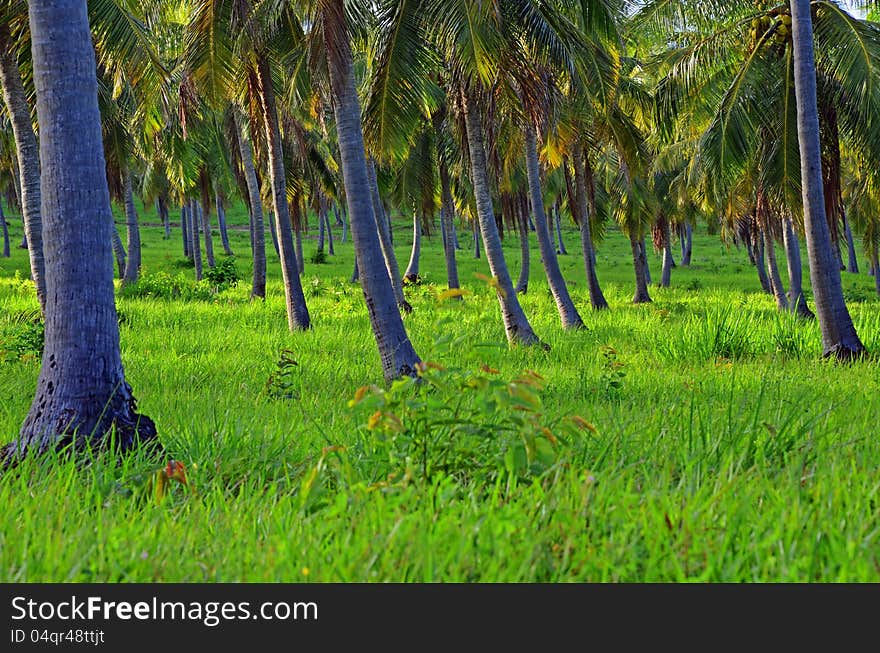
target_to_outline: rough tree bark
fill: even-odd
[[[122,171],[123,179],[123,192],[126,222],[127,244],[128,256],[122,279],[122,285],[126,286],[136,283],[139,277],[141,264],[141,244],[138,218],[134,202],[130,169],[126,168]]]
[[[244,130],[244,121],[240,110],[234,109],[234,115],[241,159],[248,192],[248,198],[252,235],[252,249],[253,271],[251,297],[265,298],[266,290],[266,262],[264,218],[259,186],[254,165],[254,155],[252,146],[249,136]]]

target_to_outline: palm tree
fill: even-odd
[[[42,202],[46,246],[46,316],[44,352],[35,397],[18,439],[6,449],[7,462],[32,449],[43,451],[69,443],[79,447],[106,443],[105,435],[112,430],[116,447],[122,451],[155,438],[157,432],[151,419],[137,413],[136,402],[124,374],[120,353],[118,320],[114,300],[112,252],[110,242],[110,200],[106,177],[97,94],[96,65],[85,0],[37,0],[28,3],[38,122],[41,126]]]

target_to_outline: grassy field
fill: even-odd
[[[156,227],[144,227],[143,272],[159,291],[177,284],[188,300],[124,294],[118,298],[124,364],[142,411],[154,419],[169,454],[187,465],[192,491],[179,486],[159,503],[140,490],[141,477],[157,466],[140,455],[82,465],[59,459],[30,460],[0,481],[0,577],[7,581],[880,581],[880,376],[876,359],[844,366],[821,360],[818,326],[778,314],[742,250],[728,249],[701,227],[694,241],[693,266],[674,269],[671,289],[651,288],[652,305],[632,306],[633,275],[627,242],[612,231],[598,253],[598,272],[612,310],[591,313],[574,229],[567,232],[562,268],[588,329],[574,333],[562,332],[533,241],[531,285],[522,302],[538,334],[552,349],[508,349],[496,299],[476,273],[487,273],[486,259],[474,260],[467,233],[461,234],[460,275],[469,293],[462,302],[438,299],[445,273],[438,236],[424,240],[421,285],[406,290],[415,311],[404,320],[419,354],[447,369],[429,369],[429,384],[368,390],[362,401],[349,405],[359,388],[381,381],[381,369],[359,287],[347,282],[354,261],[351,243],[337,245],[327,264],[312,264],[315,231],[306,239],[304,285],[314,327],[309,333],[288,333],[277,258],[269,243],[270,281],[267,302],[250,302],[248,231],[231,230],[240,284],[216,294],[192,287],[177,225],[169,242]],[[24,250],[14,249],[12,259],[0,259],[0,429],[7,442],[15,435],[30,405],[39,368],[36,309]],[[880,352],[880,308],[871,276],[844,274],[844,287],[859,334],[872,353]],[[395,225],[395,242],[402,269],[408,260],[412,229],[402,221]],[[519,271],[518,244],[509,236],[504,243],[513,276]],[[10,218],[14,243],[21,237],[21,220]],[[652,276],[659,279],[659,257],[651,255]],[[229,220],[240,225],[244,216],[236,209]]]

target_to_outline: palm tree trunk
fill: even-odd
[[[633,299],[633,303],[637,304],[642,303],[647,303],[652,301],[648,291],[649,282],[646,275],[647,266],[645,250],[638,240],[631,237],[630,240],[634,267],[636,280],[636,289]]]
[[[202,258],[199,226],[201,209],[198,201],[191,199],[188,214],[190,219],[189,224],[189,231],[191,239],[190,247],[193,257],[196,282],[203,278],[203,262]]]
[[[855,274],[859,274],[859,269],[852,230],[849,221],[844,212],[843,217],[843,222],[845,234],[847,242],[848,254],[848,271]]]
[[[402,285],[402,281],[397,260],[394,252],[389,221],[386,217],[378,190],[378,183],[374,161],[370,159],[368,166],[370,189],[376,223],[381,249],[399,308],[406,313],[412,312],[412,308],[405,298]]]
[[[640,259],[644,270],[644,274],[646,279],[646,283],[650,286],[652,282],[647,252],[646,245],[645,237],[643,236],[640,240],[639,244],[641,252],[641,256]]]
[[[8,23],[4,21],[0,26],[0,84],[10,119],[17,154],[16,161],[19,173],[20,197],[24,227],[23,245],[28,249],[31,271],[41,311],[45,314],[46,298],[45,266],[43,248],[41,205],[40,155],[32,125],[31,115],[17,61],[16,44],[11,35]]]
[[[767,277],[766,266],[765,247],[763,235],[763,228],[755,227],[752,232],[752,250],[754,254],[756,270],[758,275],[760,284],[764,292],[769,294],[773,294],[773,290],[768,275]]]
[[[262,54],[257,61],[257,75],[259,86],[259,100],[261,105],[267,142],[270,181],[271,181],[274,213],[285,296],[289,330],[304,330],[310,328],[310,319],[299,275],[299,264],[296,254],[287,199],[286,176],[283,158],[283,148],[269,61],[266,55]]]
[[[474,258],[479,259],[481,255],[480,240],[480,236],[478,230],[478,220],[472,219],[471,223],[472,231],[472,237],[474,244]]]
[[[324,215],[319,209],[318,223],[318,234],[317,249],[319,252],[323,252],[325,243],[325,222]]]
[[[880,297],[880,256],[878,256],[878,245],[875,239],[870,251],[871,261],[871,267],[874,273],[875,290]]]
[[[276,253],[276,255],[280,257],[280,253],[279,244],[275,219],[274,214],[270,215],[268,220],[270,235],[274,250]]]
[[[449,289],[456,289],[460,288],[456,257],[453,231],[454,213],[454,205],[451,190],[450,178],[447,164],[445,157],[440,155],[438,165],[441,189],[441,227],[444,237],[443,242],[447,276],[447,284]]]
[[[120,279],[124,278],[126,266],[126,252],[111,214],[111,236],[113,253],[116,259],[117,266]]]
[[[693,229],[689,222],[687,222],[680,227],[681,241],[681,264],[684,268],[690,266],[692,254],[692,235]]]
[[[32,1],[28,3],[38,121],[41,127],[42,210],[46,249],[46,310],[44,351],[33,404],[23,424],[18,441],[7,447],[7,461],[16,459],[28,449],[44,451],[72,442],[77,447],[108,444],[105,435],[112,430],[116,450],[123,451],[156,438],[156,429],[150,418],[138,414],[131,388],[126,381],[120,354],[118,320],[114,297],[113,260],[110,244],[110,206],[97,97],[96,66],[85,0]]]
[[[123,287],[138,282],[141,264],[141,244],[137,213],[135,207],[132,188],[131,172],[126,167],[123,171],[123,191],[126,221],[128,258],[122,280]],[[115,225],[111,227],[115,230]]]
[[[225,212],[224,199],[218,192],[215,196],[215,202],[217,209],[219,229],[221,238],[221,241],[225,256],[233,256],[233,252],[231,249],[228,234]]]
[[[191,240],[189,234],[189,225],[190,221],[189,212],[189,203],[185,199],[181,206],[181,231],[183,246],[183,253],[186,258],[192,261],[193,259],[191,248]]]
[[[333,210],[335,217],[337,225],[342,226],[342,233],[340,241],[342,243],[347,243],[347,222],[341,214],[338,207],[334,201],[333,206]]]
[[[529,123],[525,130],[526,157],[529,192],[543,268],[564,329],[583,329],[584,324],[571,298],[560,269],[554,245],[551,240],[551,233],[545,210],[541,185],[537,146],[537,136],[535,127]]]
[[[802,266],[800,245],[790,217],[784,217],[783,222],[783,238],[785,247],[790,288],[788,295],[790,310],[801,317],[812,319],[816,317],[808,307],[802,288]]]
[[[844,360],[860,356],[866,351],[859,338],[844,300],[839,269],[832,251],[825,209],[821,165],[821,150],[817,102],[816,79],[810,0],[791,0],[793,50],[803,197],[805,229],[811,281],[822,338],[824,356],[832,356]]]
[[[329,216],[328,205],[328,198],[322,194],[319,200],[319,210],[320,214],[319,219],[322,220],[325,225],[328,245],[328,255],[335,256],[334,244],[334,240]]]
[[[235,120],[241,160],[248,192],[248,201],[252,226],[252,249],[253,271],[251,298],[265,298],[266,292],[266,269],[265,232],[263,210],[259,186],[254,165],[254,155],[252,146],[249,136],[244,132],[242,116],[240,110],[236,108],[233,115]]]
[[[789,308],[788,301],[779,270],[777,260],[774,240],[770,232],[769,227],[762,229],[763,234],[767,263],[767,270],[772,292],[776,301],[777,307],[780,311],[787,312]]]
[[[468,93],[462,90],[462,94],[473,184],[480,230],[486,255],[494,281],[507,337],[509,342],[527,345],[542,344],[532,328],[517,298],[504,256],[501,242],[495,218],[489,183],[482,130],[482,123],[478,107]]]
[[[672,269],[675,265],[672,253],[672,237],[671,224],[669,220],[664,218],[663,223],[663,238],[664,244],[663,248],[660,287],[667,288],[671,285],[671,275]]]
[[[598,280],[596,270],[594,246],[591,235],[590,215],[594,204],[588,200],[592,197],[592,191],[594,184],[592,169],[588,167],[588,162],[582,146],[577,142],[573,148],[574,184],[574,200],[573,210],[578,221],[587,282],[592,307],[597,310],[607,309],[608,305]]]
[[[561,255],[568,255],[568,253],[563,240],[563,235],[561,221],[561,214],[558,201],[554,208],[555,218],[555,222],[557,234],[558,247],[557,252]]]
[[[2,203],[0,203],[0,229],[2,229],[3,237],[3,242],[2,257],[7,258],[11,257],[9,233],[7,223],[3,212]]]
[[[164,239],[168,241],[171,237],[171,227],[170,220],[167,197],[164,194],[157,199],[157,208],[162,220],[164,228]]]
[[[210,222],[210,206],[207,194],[203,194],[203,198],[199,205],[199,213],[201,228],[204,237],[205,245],[206,261],[210,269],[217,265],[214,254],[213,243],[212,230]]]
[[[386,265],[384,261],[377,228],[377,218],[373,207],[370,176],[366,162],[359,101],[342,0],[330,0],[323,4],[324,36],[336,123],[343,180],[352,235],[361,285],[369,317],[381,359],[384,378],[388,381],[403,376],[415,376],[421,361],[410,341],[402,320]]]
[[[421,226],[418,214],[414,210],[413,219],[413,241],[411,255],[404,275],[404,279],[409,282],[414,284],[419,282],[419,267],[421,246],[422,232]]]
[[[512,209],[517,230],[517,233],[520,246],[521,264],[518,279],[515,288],[515,292],[521,294],[526,294],[528,290],[528,286],[530,278],[530,252],[529,233],[526,213],[517,201]]]

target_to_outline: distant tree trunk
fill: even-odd
[[[557,251],[560,255],[568,255],[568,253],[563,240],[563,236],[559,204],[558,203],[554,206],[555,220],[557,235],[558,246]]]
[[[796,93],[805,229],[812,289],[822,336],[824,355],[844,360],[861,356],[865,349],[857,334],[844,300],[839,267],[835,268],[835,258],[831,248],[828,223],[826,218],[821,163],[821,150],[816,85],[816,77],[810,0],[791,0],[792,30],[795,89]]]
[[[135,207],[132,188],[132,181],[130,171],[126,168],[122,171],[123,179],[123,191],[126,223],[128,258],[121,284],[125,286],[136,283],[139,277],[141,264],[141,244],[137,213]],[[115,225],[112,226],[115,232]]]
[[[210,222],[210,210],[209,197],[207,193],[203,193],[202,200],[199,204],[199,215],[202,231],[204,236],[205,246],[206,262],[210,268],[214,268],[216,264],[214,255],[212,230]]]
[[[328,205],[328,201],[326,197],[322,195],[320,199],[319,208],[320,214],[319,219],[323,220],[326,227],[326,233],[328,244],[328,254],[332,256],[335,255],[334,240],[329,216]]]
[[[17,44],[11,35],[8,22],[4,20],[0,25],[0,80],[14,138],[19,181],[21,211],[24,227],[23,247],[28,249],[31,271],[41,311],[45,314],[46,295],[45,267],[42,235],[40,157],[31,119],[31,114],[18,65]]]
[[[769,294],[773,294],[773,290],[766,272],[765,246],[764,244],[763,229],[755,226],[752,232],[752,250],[754,254],[756,269],[762,289]]]
[[[183,246],[183,251],[184,257],[192,261],[193,257],[191,250],[191,239],[189,233],[189,225],[190,221],[189,212],[189,204],[187,200],[184,200],[181,206],[181,231]]]
[[[692,253],[692,227],[689,222],[686,222],[679,227],[681,250],[681,264],[684,268],[690,266]]]
[[[522,294],[527,294],[530,275],[530,252],[529,233],[526,214],[519,206],[515,206],[513,210],[517,231],[520,246],[521,264],[517,283],[515,287],[515,292]]]
[[[235,120],[241,161],[248,192],[248,202],[251,225],[252,251],[253,271],[251,297],[265,298],[266,290],[266,270],[265,231],[263,211],[259,185],[254,165],[254,154],[252,144],[248,134],[244,131],[244,120],[240,110],[236,107],[233,114]]]
[[[323,252],[325,243],[325,221],[323,212],[319,210],[318,223],[318,235],[317,248],[319,252]]]
[[[422,230],[418,214],[414,210],[413,219],[413,241],[410,259],[404,275],[404,279],[411,283],[419,283],[419,265],[421,248]]]
[[[486,162],[482,122],[478,106],[467,92],[462,92],[465,117],[467,139],[471,166],[471,174],[481,234],[490,270],[496,284],[496,292],[499,302],[508,342],[526,345],[542,344],[529,322],[518,300],[503,253],[502,245],[495,218]]]
[[[322,6],[324,44],[328,54],[328,67],[332,100],[336,121],[342,174],[356,256],[365,302],[382,363],[383,374],[387,382],[402,376],[415,376],[420,360],[407,334],[397,305],[394,291],[382,255],[377,228],[377,219],[372,204],[371,182],[365,154],[361,113],[345,16],[343,0],[327,0]]]
[[[272,198],[284,289],[289,330],[304,330],[310,328],[310,318],[300,280],[298,259],[296,255],[287,199],[286,174],[283,157],[283,147],[273,85],[268,57],[264,53],[258,57],[257,65],[258,93],[266,137],[269,173],[272,190]]]
[[[645,237],[643,236],[640,241],[639,244],[641,251],[641,260],[647,284],[650,286],[652,282],[647,252],[646,245]]]
[[[276,223],[275,219],[274,214],[270,215],[268,220],[271,240],[275,251],[277,256],[281,257],[280,256],[279,244],[278,239]]]
[[[554,245],[551,240],[551,228],[546,215],[541,187],[540,172],[538,157],[536,129],[530,124],[525,128],[526,164],[530,198],[542,263],[550,289],[555,301],[563,329],[583,329],[584,324],[572,300],[559,266]]]
[[[193,256],[195,275],[196,281],[200,281],[203,276],[203,264],[201,250],[199,222],[200,224],[200,206],[198,201],[191,199],[188,214],[190,218],[189,228],[191,239],[191,249]]]
[[[218,192],[215,196],[215,202],[217,209],[219,229],[225,256],[233,256],[233,252],[231,249],[228,234],[225,211],[224,199]]]
[[[875,239],[870,251],[871,261],[871,267],[874,273],[874,277],[875,289],[879,297],[880,295],[880,256],[878,256],[878,245]]]
[[[859,269],[852,230],[849,221],[844,212],[843,217],[843,222],[848,251],[848,265],[847,269],[850,273],[859,274]]]
[[[763,234],[767,263],[767,270],[772,292],[776,301],[777,307],[780,311],[787,312],[789,308],[786,293],[779,270],[777,260],[774,240],[770,232],[769,226],[762,230]]]
[[[481,255],[480,252],[480,236],[478,230],[478,223],[477,219],[472,219],[471,223],[472,231],[472,237],[474,245],[474,258],[479,259]]]
[[[394,251],[389,222],[386,218],[378,190],[378,183],[376,175],[375,162],[370,158],[368,165],[368,171],[371,195],[377,231],[381,249],[392,286],[399,309],[407,313],[412,311],[411,305],[406,301],[403,290],[401,277],[397,260]]]
[[[454,205],[451,190],[450,175],[445,157],[442,153],[439,157],[438,168],[441,190],[441,227],[443,234],[444,255],[447,275],[447,284],[449,289],[456,289],[460,288],[456,257],[453,231],[454,227]]]
[[[111,213],[111,236],[113,253],[116,259],[117,266],[120,279],[124,278],[126,267],[126,252]]]
[[[355,255],[353,270],[350,280],[351,283],[355,283],[359,282],[359,270],[357,257]]]
[[[168,240],[171,238],[171,228],[169,210],[167,197],[163,194],[156,200],[157,212],[160,216],[164,227],[164,235],[163,239]]]
[[[333,206],[333,211],[338,225],[342,227],[342,233],[340,241],[342,243],[347,243],[347,221],[343,219],[343,217],[340,212],[336,203],[334,201]]]
[[[663,224],[663,248],[660,287],[667,288],[671,285],[671,275],[672,269],[675,265],[672,253],[672,237],[671,224],[668,219],[664,219]]]
[[[592,169],[588,167],[588,161],[581,145],[577,143],[573,148],[572,156],[574,169],[574,200],[572,209],[579,226],[582,250],[589,293],[592,307],[597,310],[608,309],[608,304],[603,293],[597,277],[594,246],[591,235],[590,217],[593,207],[592,201],[594,184]]]
[[[637,239],[631,237],[630,239],[636,282],[636,288],[633,303],[637,304],[642,303],[647,303],[652,301],[648,291],[648,286],[649,282],[646,275],[647,265],[645,249]]]
[[[124,451],[155,439],[156,427],[148,417],[138,414],[132,390],[126,380],[120,354],[118,318],[114,300],[113,261],[110,243],[110,202],[103,149],[94,53],[85,0],[31,0],[28,5],[38,122],[40,126],[40,156],[42,164],[42,210],[46,249],[46,298],[44,350],[34,399],[17,441],[7,447],[5,459],[11,464],[28,450],[42,452],[72,443],[77,448],[103,447],[109,443],[106,434],[112,432],[116,451]]]
[[[3,244],[2,257],[7,258],[11,257],[9,233],[2,207],[2,203],[0,203],[0,229],[2,229],[3,237]]]
[[[790,310],[801,317],[812,319],[816,317],[808,307],[802,288],[802,265],[799,241],[790,218],[786,216],[783,220],[783,235],[785,247],[790,288],[788,296]]]
[[[297,266],[297,272],[300,277],[304,274],[304,261],[302,235],[305,220],[302,210],[302,205],[298,194],[292,204],[292,210],[290,213],[292,223]]]

